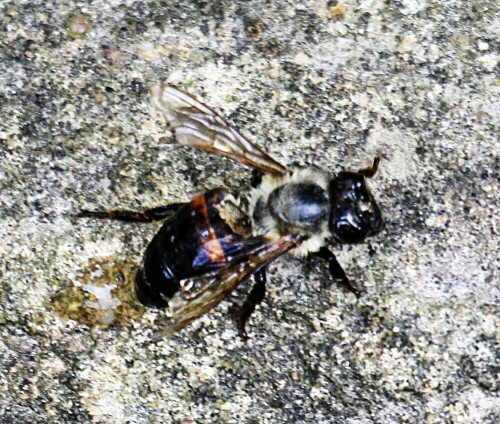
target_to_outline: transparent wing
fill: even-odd
[[[277,162],[241,135],[231,122],[224,118],[215,111],[198,101],[188,94],[169,84],[154,86],[151,91],[152,104],[161,110],[175,133],[176,142],[180,144],[194,147],[223,156],[229,157],[239,162],[257,169],[265,173],[276,175],[282,174],[286,171],[285,167]]]
[[[299,236],[288,235],[273,239],[262,239],[262,243],[233,261],[224,269],[211,276],[203,278],[199,290],[191,293],[187,296],[181,296],[171,302],[172,316],[162,332],[155,336],[156,340],[180,330],[210,310],[219,303],[237,287],[239,283],[245,280],[258,270],[296,246],[299,241]]]

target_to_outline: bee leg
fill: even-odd
[[[245,327],[251,315],[254,311],[256,306],[261,303],[265,296],[266,286],[266,268],[262,268],[254,273],[255,284],[238,312],[236,317],[239,336],[245,341],[249,338],[246,332]]]
[[[351,292],[357,297],[359,298],[361,294],[361,291],[353,286],[348,278],[345,273],[342,267],[337,260],[335,256],[330,250],[323,246],[318,252],[314,252],[313,254],[327,261],[329,265],[330,272],[333,278],[346,289]]]
[[[380,157],[375,157],[374,161],[372,166],[364,169],[359,170],[358,172],[362,174],[366,177],[369,178],[373,178],[376,174],[377,173],[380,161]]]
[[[252,188],[256,188],[261,184],[264,173],[256,169],[253,169],[252,172],[251,186]]]
[[[175,203],[173,204],[167,205],[149,209],[142,211],[118,210],[98,211],[81,210],[76,216],[78,218],[86,217],[100,219],[111,219],[132,222],[149,222],[162,220],[170,216],[186,203]]]

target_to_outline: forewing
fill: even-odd
[[[229,263],[227,267],[215,275],[201,278],[200,289],[187,296],[181,296],[171,303],[172,316],[163,330],[156,338],[160,338],[173,333],[183,328],[213,308],[237,287],[239,283],[247,279],[255,272],[297,245],[299,240],[298,236],[289,235],[273,239],[261,238],[262,242],[257,246],[252,247],[249,251],[244,252]]]
[[[151,97],[153,105],[162,111],[167,121],[174,131],[177,143],[194,147],[223,156],[229,157],[239,162],[257,169],[265,173],[280,175],[286,171],[285,167],[277,162],[241,135],[231,122],[224,118],[215,111],[198,101],[188,94],[169,84],[154,86],[151,91]]]

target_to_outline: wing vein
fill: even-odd
[[[286,168],[240,134],[232,122],[227,120],[216,112],[184,92],[171,85],[167,84],[153,87],[151,92],[152,104],[162,111],[168,123],[173,129],[177,143],[190,146],[231,158],[241,163],[255,168],[265,173],[280,175],[286,173]]]

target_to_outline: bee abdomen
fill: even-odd
[[[136,274],[135,285],[135,289],[137,300],[145,306],[163,308],[168,306],[168,302],[180,288],[180,281],[179,277],[174,270],[175,266],[172,262],[172,258],[167,250],[162,252],[162,245],[158,243],[160,236],[157,234],[147,249],[142,263]]]
[[[214,189],[196,198],[177,211],[175,215],[167,220],[148,246],[141,266],[136,276],[136,298],[144,305],[162,308],[168,306],[170,300],[181,288],[181,281],[213,272],[224,267],[230,259],[231,253],[241,242],[243,236],[234,233],[232,228],[221,216],[221,210],[226,218],[238,232],[250,231],[247,227],[246,216],[238,210],[237,204],[223,203],[227,196],[223,190]]]
[[[135,292],[137,300],[142,304],[149,307],[163,308],[168,306],[169,299],[179,290],[180,286],[177,280],[173,278],[169,279],[164,277],[160,280],[147,275],[146,270],[141,266],[136,275],[135,282]]]

